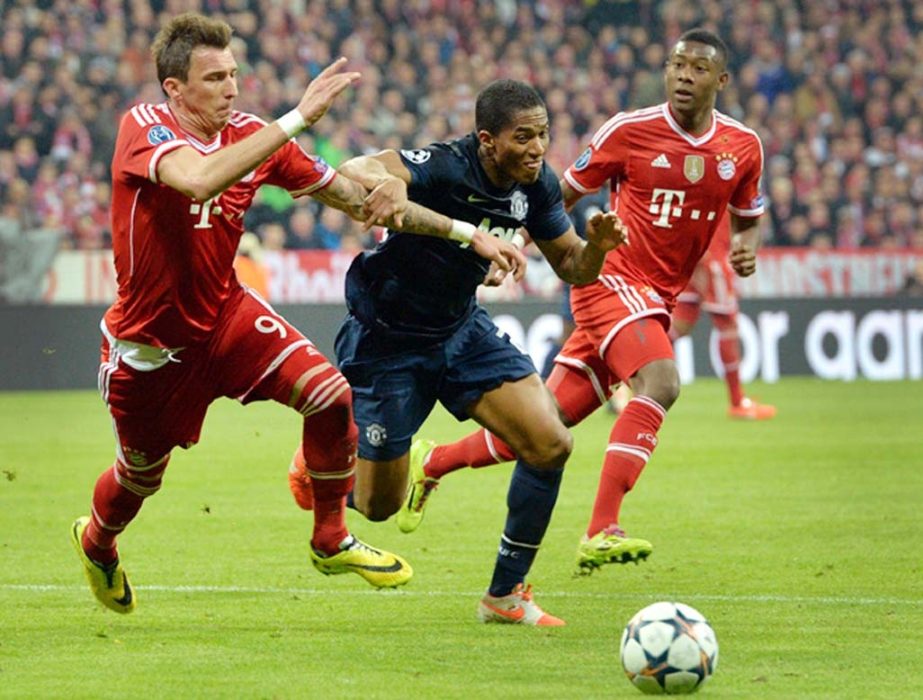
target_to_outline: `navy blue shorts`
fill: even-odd
[[[355,419],[359,429],[359,457],[374,461],[395,459],[407,452],[415,434],[431,412],[437,400],[461,422],[469,417],[467,408],[482,395],[506,382],[518,380],[536,372],[531,359],[512,344],[508,335],[500,331],[483,308],[478,306],[466,323],[446,340],[415,347],[402,346],[391,339],[384,339],[349,314],[338,332],[335,347],[339,368],[352,386]]]

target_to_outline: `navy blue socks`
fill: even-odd
[[[550,520],[557,497],[563,473],[563,467],[555,469],[537,469],[518,459],[513,473],[507,497],[508,515],[499,548],[493,576],[489,590],[490,595],[498,597],[508,595],[518,583],[523,583],[536,555]]]

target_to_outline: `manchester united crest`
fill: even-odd
[[[524,192],[516,190],[511,197],[510,207],[511,215],[520,222],[524,221],[528,213],[528,199]]]
[[[695,183],[702,179],[705,173],[704,162],[704,158],[699,155],[685,155],[683,172],[689,182]]]

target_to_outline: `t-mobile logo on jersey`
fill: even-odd
[[[653,221],[653,225],[662,228],[673,228],[669,221],[670,217],[679,218],[682,213],[682,208],[685,198],[685,192],[683,191],[655,188],[652,194],[652,199],[649,208],[650,213],[658,217]]]
[[[654,188],[652,195],[652,199],[649,209],[650,213],[658,217],[653,221],[653,225],[662,228],[672,228],[669,217],[678,218],[682,216],[685,197],[686,192],[682,191]],[[698,209],[693,209],[688,212],[688,220],[698,221],[704,218],[707,222],[715,221],[716,211],[705,211]]]
[[[209,218],[211,213],[220,214],[222,210],[218,201],[218,197],[214,197],[201,203],[195,202],[191,203],[189,211],[193,216],[199,216],[199,221],[195,224],[194,228],[199,229],[208,228],[212,228]]]

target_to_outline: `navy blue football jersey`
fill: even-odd
[[[476,306],[475,293],[490,264],[462,243],[439,238],[389,231],[387,238],[372,251],[361,254],[353,261],[346,278],[346,298],[349,311],[365,325],[379,330],[427,338],[443,338],[455,331]],[[399,153],[412,178],[407,191],[410,200],[452,218],[468,222],[493,235],[509,241],[521,226],[535,240],[551,240],[565,233],[571,225],[564,208],[558,178],[546,162],[536,183],[501,189],[492,184],[479,161],[477,136],[473,133],[453,141],[433,144],[423,149],[404,150]]]

